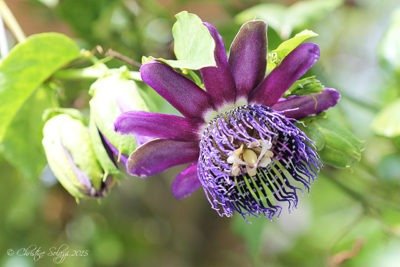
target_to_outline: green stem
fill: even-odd
[[[120,73],[120,69],[113,69],[94,67],[86,67],[88,68],[76,69],[71,69],[61,70],[55,73],[52,77],[57,79],[66,80],[93,80],[104,77],[111,74],[116,73]],[[139,72],[135,71],[129,71],[129,78],[133,80],[140,81],[142,81]]]
[[[19,24],[11,11],[7,5],[4,0],[0,0],[0,15],[3,19],[5,23],[18,42],[23,42],[26,38],[26,37]]]

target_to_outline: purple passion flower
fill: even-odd
[[[290,209],[296,207],[298,200],[298,192],[309,188],[321,168],[321,163],[312,141],[295,125],[296,119],[317,114],[335,105],[341,96],[335,89],[326,88],[318,93],[302,96],[283,97],[286,90],[312,67],[319,57],[319,47],[312,43],[305,43],[298,46],[266,77],[266,24],[261,21],[252,21],[243,25],[232,43],[228,59],[222,38],[213,25],[205,23],[215,41],[215,53],[216,67],[206,67],[200,70],[205,90],[168,66],[160,62],[152,61],[143,65],[140,70],[143,81],[155,90],[178,110],[184,116],[180,116],[142,112],[128,112],[121,115],[115,122],[116,131],[127,134],[136,134],[158,138],[139,147],[130,156],[127,163],[127,169],[130,174],[142,177],[154,175],[176,165],[189,163],[188,167],[178,174],[172,185],[173,194],[179,199],[187,196],[202,186],[212,207],[221,216],[232,216],[235,211],[243,216],[254,215],[263,215],[271,219],[279,214],[283,208]]]

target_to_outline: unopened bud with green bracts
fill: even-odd
[[[73,196],[78,199],[88,197],[103,197],[113,183],[113,178],[106,173],[104,171],[96,157],[88,129],[79,116],[79,112],[74,110],[66,110],[65,113],[56,114],[47,120],[43,129],[43,138],[42,142],[49,166],[56,177],[65,189]]]
[[[90,101],[90,110],[91,114],[90,131],[92,139],[96,143],[95,148],[96,155],[98,156],[101,166],[108,172],[114,174],[119,174],[118,165],[119,162],[125,165],[127,158],[133,151],[140,140],[136,137],[132,135],[122,135],[116,132],[114,128],[115,119],[124,112],[131,111],[147,111],[148,109],[141,95],[135,82],[127,78],[123,68],[120,73],[116,73],[99,79],[91,85],[90,92],[92,98]]]

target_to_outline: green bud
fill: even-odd
[[[136,141],[134,137],[129,135],[122,135],[114,131],[114,123],[117,117],[124,112],[136,110],[147,111],[148,109],[141,95],[135,82],[124,77],[124,71],[120,73],[114,74],[97,80],[91,87],[90,92],[92,96],[90,103],[91,121],[90,125],[92,138],[96,144],[96,153],[103,168],[110,173],[115,173],[119,171],[110,159],[107,153],[102,146],[96,143],[102,142],[100,134],[123,155],[130,155],[136,147]],[[117,154],[116,158],[119,158]]]
[[[57,114],[46,121],[43,130],[43,138],[42,143],[44,148],[48,163],[55,176],[66,190],[77,199],[87,197],[100,197],[104,195],[109,187],[112,183],[112,178],[104,174],[103,170],[96,158],[88,129],[79,118],[65,114]]]
[[[295,95],[306,95],[320,92],[324,89],[324,85],[315,77],[317,76],[311,76],[298,80],[287,90],[285,94],[286,96]]]
[[[361,159],[361,153],[363,149],[363,145],[361,141],[356,138],[351,132],[342,126],[336,123],[336,120],[331,120],[328,118],[324,118],[320,115],[315,117],[302,120],[303,124],[299,125],[304,131],[310,139],[314,141],[319,154],[324,164],[339,168],[346,168],[350,167]]]

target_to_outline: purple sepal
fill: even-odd
[[[300,119],[312,115],[318,114],[337,104],[340,98],[340,93],[336,90],[332,88],[325,88],[322,92],[303,96],[292,96],[286,99],[280,101],[271,107],[274,109],[289,118]]]
[[[175,71],[170,67],[159,62],[153,61],[142,65],[140,69],[141,76],[144,82],[150,86],[186,117],[193,118],[197,118],[201,119],[204,112],[207,110],[212,108],[212,102],[208,94],[190,80]]]
[[[171,187],[173,195],[178,199],[182,199],[187,197],[189,196],[194,192],[198,190],[201,186],[201,184],[198,178],[197,171],[197,163],[193,163],[190,165],[180,173],[177,176],[173,182]]]
[[[205,67],[200,70],[206,90],[210,95],[212,99],[215,106],[219,106],[225,102],[234,102],[236,93],[234,80],[229,66],[225,48],[222,38],[214,26],[204,21],[204,25],[207,27],[215,42],[215,59],[217,66],[215,67]]]
[[[193,162],[197,160],[199,153],[199,147],[197,142],[187,142],[164,139],[156,139],[137,148],[130,156],[127,163],[127,172],[131,175],[142,177],[145,177],[157,174],[171,167],[182,164]]]
[[[266,29],[266,24],[262,21],[251,21],[242,25],[232,44],[230,49],[229,62],[236,86],[237,93],[236,94],[236,98],[243,97],[243,96],[247,97],[249,92],[260,83],[265,75],[266,65],[266,52],[267,48]]]
[[[126,112],[119,116],[115,122],[115,130],[120,133],[125,134],[133,134],[143,136],[185,141],[199,140],[199,136],[198,132],[199,128],[199,124],[192,121],[186,118],[178,116],[165,114],[147,112],[133,111]]]
[[[275,104],[288,88],[297,80],[302,76],[316,63],[319,58],[320,53],[318,45],[311,43],[304,43],[295,48],[290,54],[286,56],[280,64],[265,78],[263,82],[252,91],[249,98],[250,102],[260,104],[267,106],[271,106]]]

